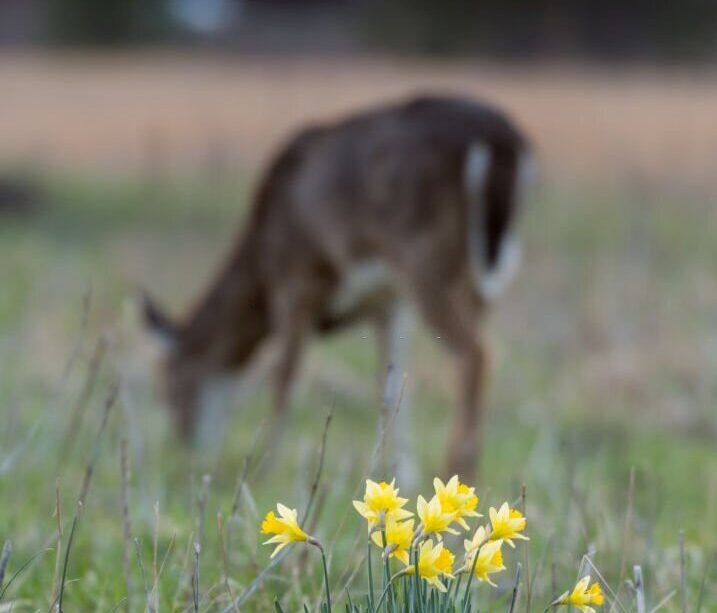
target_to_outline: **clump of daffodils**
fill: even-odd
[[[409,499],[400,496],[395,479],[390,482],[366,480],[363,499],[353,501],[354,508],[366,522],[368,534],[368,596],[365,609],[352,605],[346,610],[357,613],[399,612],[453,610],[470,611],[471,585],[484,583],[496,587],[496,576],[505,571],[504,545],[514,549],[518,540],[527,541],[527,520],[521,511],[511,507],[508,502],[488,509],[488,522],[471,527],[469,521],[478,520],[483,516],[478,512],[479,498],[474,488],[464,483],[455,475],[445,483],[437,477],[433,482],[434,490],[429,498],[419,495],[414,506],[409,505]],[[307,543],[320,549],[323,560],[326,600],[321,610],[331,613],[331,599],[327,566],[323,548],[319,541],[305,532],[298,521],[296,510],[277,503],[277,513],[269,511],[262,522],[261,533],[271,536],[265,543],[276,545],[272,557],[292,543]],[[584,613],[595,613],[594,607],[603,604],[604,598],[599,583],[590,583],[589,575],[580,580],[571,592],[566,592],[547,607],[566,605],[577,607]],[[381,590],[374,588],[371,569],[371,550],[374,546],[380,550],[383,569]],[[449,546],[449,542],[463,534],[463,551],[459,562]],[[276,603],[277,612],[282,608]]]
[[[392,576],[414,575],[418,577],[440,592],[447,592],[446,582],[464,574],[477,581],[495,585],[490,576],[505,570],[502,553],[503,543],[515,548],[514,539],[529,540],[524,534],[527,523],[522,514],[505,503],[499,510],[489,508],[490,525],[478,525],[472,534],[467,520],[481,517],[477,510],[479,500],[474,487],[463,484],[456,475],[444,483],[440,478],[433,479],[434,491],[429,500],[420,494],[417,498],[415,515],[405,508],[408,499],[399,497],[395,481],[378,483],[368,480],[363,500],[353,502],[355,508],[367,521],[372,542],[382,547],[384,560],[395,557],[405,566]],[[455,568],[455,556],[443,542],[445,535],[458,535],[466,531],[472,537],[464,541],[465,554],[463,564]]]

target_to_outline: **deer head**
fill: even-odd
[[[195,311],[182,323],[174,322],[145,292],[142,297],[142,310],[146,327],[159,344],[161,352],[159,378],[163,395],[173,415],[178,431],[185,442],[216,441],[220,436],[233,391],[233,373],[238,373],[267,334],[268,329],[263,301],[257,298],[256,286],[253,274],[235,274],[236,269],[247,270],[246,266],[239,260],[226,277],[221,277],[210,289]]]
[[[195,436],[201,391],[206,380],[206,374],[198,361],[193,359],[183,346],[181,326],[175,322],[145,293],[142,297],[142,312],[146,328],[158,343],[161,353],[159,364],[159,381],[163,397],[173,416],[176,427],[183,441],[192,442]]]

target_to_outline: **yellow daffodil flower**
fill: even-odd
[[[571,593],[565,592],[555,603],[559,605],[571,605],[576,607],[583,613],[595,613],[595,609],[591,605],[602,605],[604,602],[604,598],[600,584],[596,582],[589,586],[591,577],[588,575],[579,580]]]
[[[398,497],[399,489],[395,487],[395,479],[389,483],[383,482],[377,483],[371,480],[366,480],[366,487],[363,501],[353,501],[354,506],[358,513],[367,519],[370,529],[380,523],[382,517],[386,518],[390,516],[398,520],[405,519],[412,516],[412,513],[402,508],[407,503],[409,499]]]
[[[471,539],[464,540],[464,547],[467,554],[471,553],[486,543],[490,540],[490,531],[484,526],[479,526]]]
[[[292,542],[303,542],[309,540],[310,537],[302,530],[298,524],[297,513],[296,509],[290,509],[279,502],[276,507],[280,517],[277,517],[273,511],[268,512],[263,521],[261,527],[261,534],[271,534],[275,535],[263,544],[278,544],[271,555],[272,558],[278,554],[284,547]]]
[[[389,515],[386,521],[385,527],[386,545],[385,551],[389,557],[394,557],[401,561],[405,565],[409,565],[409,551],[412,540],[414,528],[414,520],[410,519],[402,522],[397,521],[394,517]],[[379,531],[372,531],[371,537],[376,545],[383,548],[383,534]]]
[[[420,494],[417,500],[417,514],[421,522],[423,535],[436,534],[440,541],[442,531],[454,534],[459,534],[456,530],[450,528],[450,524],[454,521],[456,516],[454,512],[449,513],[444,511],[437,495],[434,495],[428,503]]]
[[[422,545],[419,551],[418,560],[418,575],[441,592],[445,592],[446,588],[441,579],[442,576],[453,578],[452,570],[454,561],[454,555],[440,543],[434,545],[431,540],[427,540]],[[409,566],[405,571],[406,574],[415,574],[415,566]]]
[[[486,529],[482,526],[477,529],[474,537],[470,540],[464,540],[464,546],[466,553],[466,558],[464,571],[470,572],[473,567],[475,576],[478,580],[486,582],[495,587],[496,584],[490,579],[490,575],[501,571],[505,569],[502,556],[502,540],[489,541],[486,537]],[[477,560],[475,560],[476,551],[478,556]]]
[[[478,504],[478,498],[475,494],[475,488],[460,482],[458,476],[454,475],[445,485],[439,478],[435,478],[433,483],[436,494],[440,502],[443,511],[455,514],[455,521],[464,529],[468,531],[469,527],[464,518],[467,517],[481,517],[475,510]]]
[[[529,538],[521,533],[526,527],[526,518],[516,509],[511,509],[506,501],[497,512],[494,507],[489,508],[489,513],[492,529],[490,536],[490,540],[505,540],[511,547],[515,547],[513,539],[529,540]]]

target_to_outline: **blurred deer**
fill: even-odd
[[[482,398],[485,385],[486,351],[480,336],[485,312],[515,271],[520,256],[515,231],[522,190],[528,178],[531,158],[525,138],[498,110],[461,98],[421,97],[404,103],[370,110],[335,123],[310,127],[292,138],[269,167],[255,193],[252,211],[226,262],[195,309],[183,320],[175,323],[147,299],[145,305],[146,322],[165,342],[164,374],[167,395],[183,437],[189,439],[195,434],[204,395],[220,375],[244,368],[267,336],[275,338],[280,346],[274,384],[273,419],[277,429],[287,413],[291,385],[303,350],[311,334],[332,332],[363,320],[376,325],[382,374],[403,371],[397,360],[408,332],[406,309],[409,304],[455,358],[459,390],[448,448],[448,474],[473,475],[479,458]]]

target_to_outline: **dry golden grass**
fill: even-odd
[[[183,169],[203,162],[213,155],[222,155],[228,164],[255,167],[288,132],[310,121],[320,120],[370,104],[422,90],[448,90],[483,97],[502,105],[524,126],[540,150],[543,168],[558,178],[631,179],[703,186],[710,183],[717,149],[717,122],[713,121],[717,100],[717,73],[656,72],[644,68],[619,71],[575,66],[500,65],[481,63],[446,63],[370,58],[315,59],[219,57],[209,55],[141,53],[105,56],[8,54],[0,59],[0,80],[3,84],[3,111],[0,115],[0,159],[37,158],[49,163],[145,172],[148,163]]]

